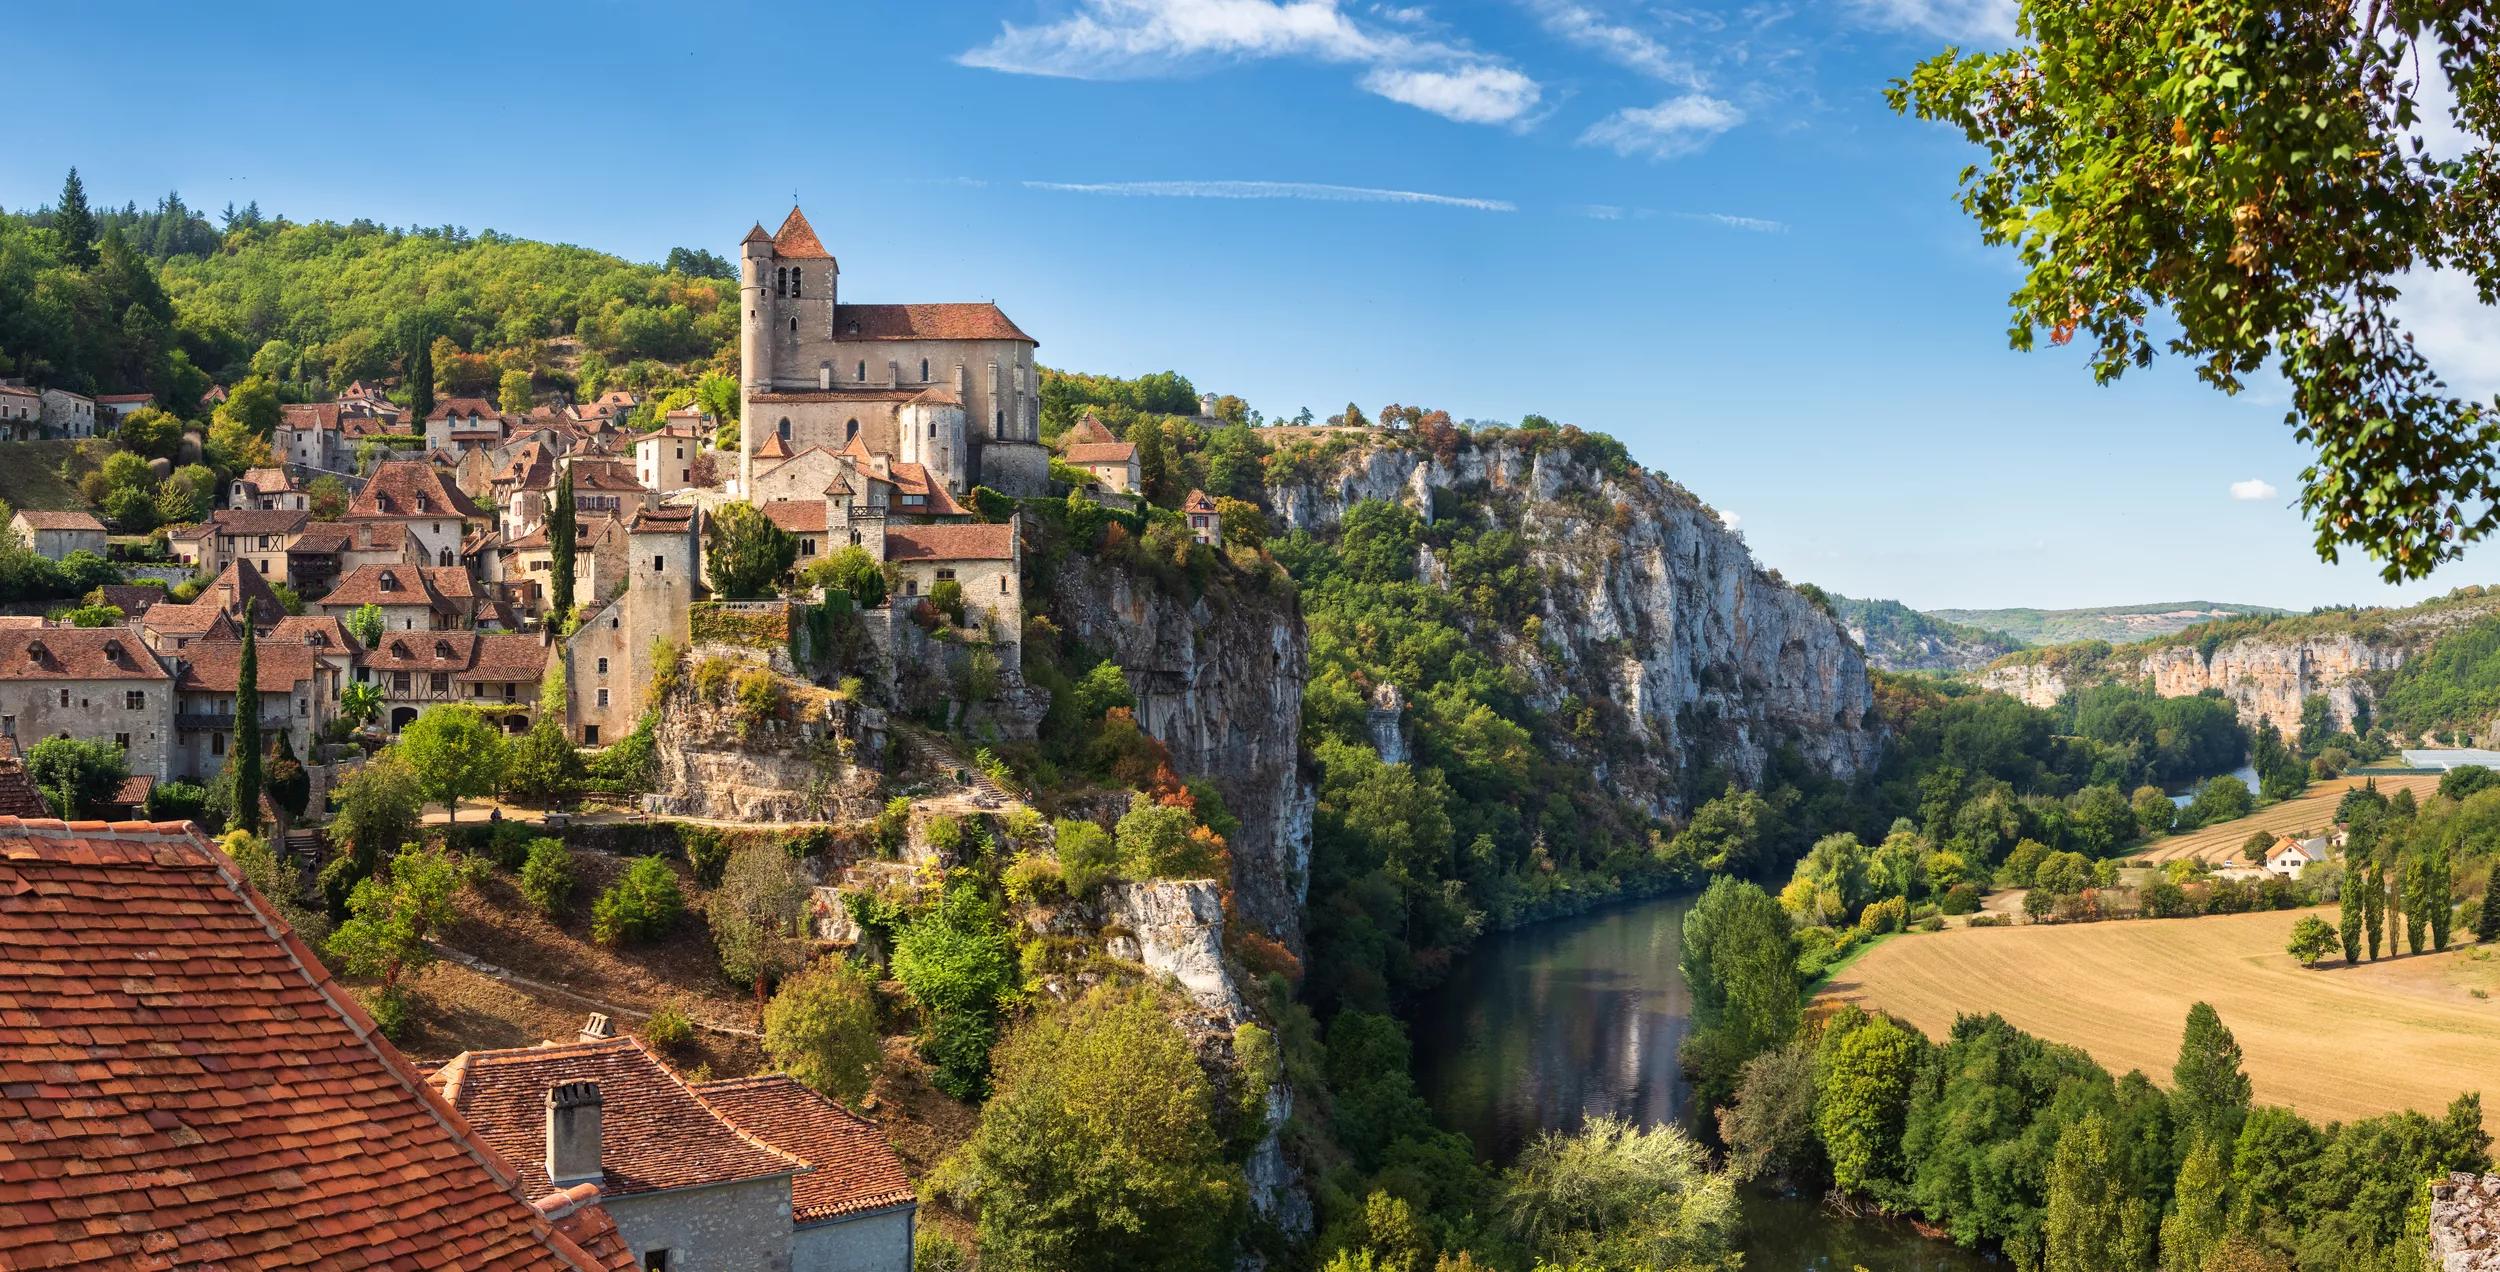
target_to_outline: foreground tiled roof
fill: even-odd
[[[0,1128],[0,1267],[614,1269],[634,1267],[601,1209],[585,1220],[532,1205],[512,1169],[446,1107],[229,862],[188,824],[67,822],[0,817]]]
[[[262,494],[268,494],[292,491],[297,489],[287,469],[280,467],[259,467],[246,470],[238,480],[253,487]]]
[[[539,635],[535,633],[485,633],[475,638],[470,666],[454,676],[457,681],[536,682],[544,677],[548,652]]]
[[[772,500],[761,505],[760,510],[780,529],[795,534],[805,533],[822,534],[827,530],[826,504],[821,500]]]
[[[495,405],[482,398],[472,397],[452,397],[440,401],[426,416],[428,422],[456,418],[478,417],[501,420],[501,413]]]
[[[835,323],[836,338],[847,340],[1002,340],[1036,343],[991,302],[951,303],[838,305]]]
[[[41,818],[51,816],[52,810],[39,793],[27,773],[15,739],[0,735],[0,815]]]
[[[967,515],[965,510],[952,496],[943,483],[932,478],[925,466],[914,463],[897,462],[890,465],[890,480],[900,494],[921,496],[925,502],[919,505],[906,505],[898,510],[911,515],[949,516]]]
[[[809,1164],[811,1171],[793,1180],[793,1215],[801,1224],[915,1201],[914,1189],[904,1167],[877,1126],[821,1096],[786,1075],[774,1074],[695,1084],[694,1092],[747,1133]]]
[[[105,532],[105,526],[93,515],[83,511],[20,509],[15,514],[33,530]]]
[[[248,616],[255,626],[273,625],[286,616],[286,610],[267,580],[258,570],[235,562],[227,565],[198,595],[197,603],[212,604],[240,621]]]
[[[225,611],[212,601],[202,600],[187,604],[161,603],[149,607],[137,620],[145,630],[156,635],[193,637],[208,636],[221,633],[231,637],[240,635]]]
[[[805,1164],[733,1126],[631,1036],[615,1039],[510,1050],[466,1052],[441,1066],[429,1078],[486,1141],[518,1165],[525,1188],[542,1193],[552,1186],[545,1172],[546,1101],[548,1090],[562,1083],[596,1082],[601,1090],[602,1191],[611,1197],[769,1177],[804,1170]]]
[[[887,561],[1004,560],[1012,558],[1015,529],[1009,524],[898,525],[888,528],[884,539]]]

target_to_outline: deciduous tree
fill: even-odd
[[[764,1048],[774,1064],[804,1084],[847,1105],[857,1106],[870,1090],[883,1061],[875,988],[871,978],[849,959],[837,955],[819,959],[782,983],[764,1010]]]
[[[778,527],[750,502],[738,501],[723,505],[705,523],[705,568],[714,591],[727,599],[752,599],[766,595],[794,563],[799,545],[796,537]]]
[[[458,800],[493,791],[504,772],[509,749],[503,734],[477,709],[460,705],[439,705],[428,709],[404,729],[393,747],[406,761],[426,799],[446,806],[447,820],[456,821]]]

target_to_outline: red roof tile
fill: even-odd
[[[553,1186],[546,1173],[546,1098],[551,1087],[574,1082],[597,1082],[601,1101],[602,1193],[619,1196],[791,1174],[805,1169],[805,1163],[766,1144],[728,1122],[635,1039],[626,1037],[595,1042],[463,1053],[429,1075],[432,1082],[485,1140],[515,1164],[525,1189],[542,1194]]]
[[[820,500],[774,500],[761,504],[761,510],[778,528],[791,533],[821,534],[827,530],[826,504]]]
[[[825,248],[799,208],[794,206],[773,240],[777,256],[800,259],[832,259],[831,253]]]
[[[1182,510],[1188,513],[1203,513],[1212,514],[1218,511],[1215,501],[1199,489],[1191,489],[1183,501]]]
[[[1099,419],[1096,415],[1089,411],[1060,435],[1060,441],[1063,446],[1086,444],[1114,443],[1120,440]]]
[[[793,1181],[793,1216],[798,1224],[913,1202],[915,1193],[903,1165],[876,1125],[817,1094],[784,1074],[695,1084],[696,1094],[742,1129],[813,1168]]]
[[[454,677],[460,681],[509,682],[522,681],[534,683],[544,678],[548,652],[537,633],[488,633],[476,637],[470,666]]]
[[[892,525],[884,535],[887,561],[1006,560],[1013,556],[1015,528],[1010,524]]]
[[[195,640],[176,655],[183,665],[176,687],[186,691],[234,694],[239,682],[241,643],[239,636],[232,638]],[[314,678],[314,651],[299,642],[256,641],[256,678],[261,694],[285,694]]]
[[[15,515],[35,530],[104,532],[106,528],[100,520],[85,511],[19,509]]]
[[[85,628],[59,627],[55,628],[0,628],[0,680],[170,680],[172,673],[155,656],[136,631],[126,627]]]
[[[404,564],[367,564],[350,571],[317,603],[324,609],[333,612],[369,604],[384,606],[407,606],[424,605],[448,615],[463,616],[470,612],[467,603],[471,598],[466,571],[458,567],[422,567]],[[459,596],[446,595],[435,583],[438,575],[446,579],[454,573],[460,577]]]
[[[39,793],[28,775],[14,738],[0,735],[0,814],[22,817],[50,817],[53,811]]]
[[[189,824],[0,820],[0,1051],[0,1197],[0,1266],[62,1268],[258,1267],[532,1269],[632,1269],[604,1214],[559,1220],[531,1204],[513,1169],[432,1091],[223,855]]]
[[[395,460],[382,463],[350,504],[350,518],[377,517],[414,518],[445,516],[477,517],[483,515],[465,493],[447,481],[432,465],[416,460]]]
[[[1036,343],[991,302],[962,302],[952,303],[838,305],[835,323],[836,338],[847,340],[995,340]]]
[[[334,431],[341,427],[341,406],[336,402],[300,404],[281,404],[279,428],[297,430]]]
[[[1134,460],[1136,447],[1130,443],[1117,441],[1105,443],[1080,443],[1067,446],[1063,453],[1063,461],[1076,466],[1126,464]]]

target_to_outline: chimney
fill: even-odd
[[[604,1041],[615,1037],[610,1017],[603,1013],[594,1012],[589,1014],[585,1024],[579,1032],[577,1040],[581,1042]]]
[[[585,1081],[559,1084],[548,1090],[546,1126],[546,1170],[554,1187],[562,1188],[585,1182],[597,1182],[604,1177],[601,1164],[602,1102],[598,1083]]]

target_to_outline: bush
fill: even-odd
[[[647,857],[636,860],[621,881],[598,898],[594,905],[592,935],[601,944],[641,943],[665,934],[684,913],[684,898],[676,875],[661,858]]]
[[[1907,927],[1907,903],[1903,898],[1895,896],[1871,903],[1862,911],[1859,926],[1870,935],[1897,933]]]
[[[1093,822],[1061,819],[1054,823],[1054,838],[1066,888],[1072,896],[1085,897],[1114,875],[1117,864],[1117,851],[1111,835]]]
[[[562,841],[552,838],[538,838],[530,840],[519,876],[519,889],[526,900],[543,914],[553,917],[567,909],[577,883],[571,851]]]
[[[1947,915],[1963,915],[1976,913],[1981,903],[1981,890],[1972,883],[1959,883],[1946,892],[1939,905],[1940,912]]]
[[[869,1091],[883,1062],[875,990],[869,976],[848,960],[837,956],[820,960],[787,979],[764,1010],[764,1048],[774,1063],[799,1081],[833,1099],[855,1106]]]
[[[647,1043],[660,1050],[674,1050],[684,1046],[692,1040],[694,1031],[692,1023],[683,1013],[673,1006],[664,1006],[650,1016],[643,1027],[642,1036]]]
[[[685,851],[691,872],[699,883],[708,888],[718,886],[732,850],[726,836],[710,827],[687,825],[680,828],[681,843]]]
[[[2002,916],[1991,914],[1973,914],[1965,925],[1972,928],[1995,927],[2004,926],[2006,921]]]
[[[385,1037],[398,1040],[404,1037],[409,1022],[410,1008],[404,989],[395,986],[379,989],[364,1005],[379,1030]]]
[[[1021,851],[1002,873],[1001,882],[1010,900],[1022,904],[1051,901],[1066,895],[1067,887],[1061,860],[1050,856]]]

